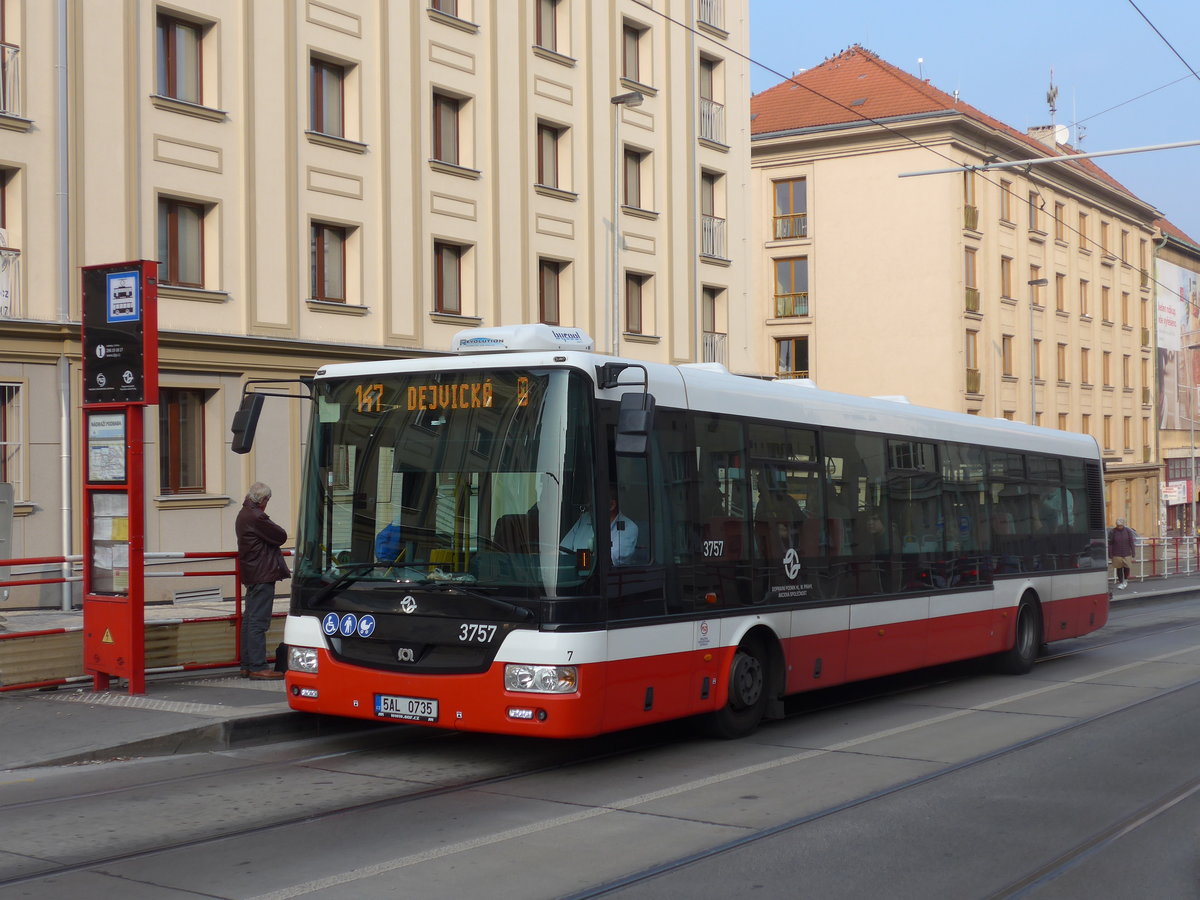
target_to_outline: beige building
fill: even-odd
[[[858,47],[853,47],[795,78],[754,96],[751,101],[755,247],[761,251],[753,272],[755,314],[767,322],[760,352],[773,355],[779,374],[812,377],[821,387],[863,395],[904,395],[915,403],[1092,434],[1105,456],[1109,520],[1124,514],[1141,534],[1157,533],[1159,460],[1155,422],[1153,255],[1157,212],[1087,160],[1071,159],[1064,129],[1044,128],[1025,135]],[[1062,162],[966,174],[960,167],[1060,155]],[[903,177],[911,173],[958,169],[942,174]]]
[[[1172,535],[1200,535],[1200,518],[1197,514],[1196,484],[1200,482],[1200,464],[1196,460],[1197,432],[1200,427],[1200,244],[1166,220],[1156,222],[1161,235],[1157,243],[1154,284],[1157,313],[1158,426],[1164,467],[1160,515],[1161,533]]]
[[[160,406],[147,412],[148,550],[207,550],[231,548],[234,516],[248,484],[260,478],[275,487],[272,516],[292,529],[303,437],[304,404],[269,403],[254,452],[243,458],[228,452],[230,421],[246,378],[306,376],[327,361],[444,352],[458,329],[538,321],[583,327],[605,349],[656,362],[718,360],[745,371],[759,368],[741,309],[748,296],[749,145],[747,0],[23,0],[0,0],[0,222],[8,248],[0,253],[0,386],[4,480],[15,485],[16,521],[11,553],[16,558],[79,552],[80,267],[139,258],[159,260]]]

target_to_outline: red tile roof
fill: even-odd
[[[1001,132],[1028,151],[1014,154],[1016,159],[1057,155],[1047,145],[934,87],[926,80],[922,80],[892,65],[859,45],[855,45],[822,63],[751,97],[751,135],[760,135],[794,130],[926,114],[947,113],[959,114]],[[1131,197],[1136,196],[1090,160],[1073,160],[1070,164]],[[1057,153],[1067,156],[1077,152],[1065,145],[1057,145]],[[939,166],[951,160],[937,161],[931,153],[931,164]]]
[[[1153,222],[1154,226],[1166,234],[1190,244],[1194,247],[1200,248],[1200,242],[1188,235],[1168,220],[1164,218],[1158,218]]]

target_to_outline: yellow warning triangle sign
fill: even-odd
[[[101,642],[107,644],[111,644],[115,643],[114,639],[111,633],[111,629],[106,629]]]

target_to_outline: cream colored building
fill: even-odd
[[[915,403],[1092,434],[1105,457],[1109,520],[1122,515],[1142,534],[1157,534],[1159,454],[1156,446],[1153,265],[1156,211],[1086,160],[1069,160],[1053,127],[1023,134],[856,46],[795,77],[809,92],[785,82],[752,98],[753,240],[759,254],[753,273],[755,313],[768,323],[759,351],[774,358],[780,374],[809,376],[824,388],[866,395],[903,395]],[[1060,155],[1063,162],[969,174],[961,172],[905,177],[909,173]]]
[[[268,403],[255,450],[245,458],[228,452],[230,420],[247,378],[299,378],[329,361],[444,352],[459,329],[542,320],[583,327],[603,349],[664,363],[716,359],[742,371],[759,368],[741,308],[748,298],[749,149],[747,0],[2,0],[3,83],[0,87],[0,214],[7,241],[0,304],[0,395],[3,399],[4,478],[16,487],[15,558],[79,552],[80,266],[142,258],[159,260],[160,406],[147,412],[148,550],[204,550],[231,548],[233,520],[247,485],[260,478],[275,487],[272,516],[292,530],[303,436],[303,403]],[[621,240],[613,253],[614,212]]]

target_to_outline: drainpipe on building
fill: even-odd
[[[58,234],[58,278],[60,323],[70,322],[71,270],[70,262],[69,189],[69,173],[68,48],[68,0],[57,0],[56,90],[57,98],[57,145],[56,149]],[[73,544],[72,471],[71,448],[71,419],[72,415],[70,361],[64,352],[57,361],[60,398],[60,440],[61,556],[72,556]],[[63,581],[61,596],[62,611],[71,611],[73,604],[73,584],[68,580],[72,573],[70,562],[62,564]]]

